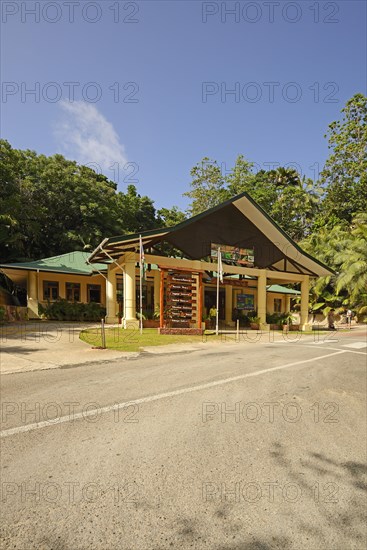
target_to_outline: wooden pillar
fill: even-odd
[[[160,278],[160,328],[163,328],[164,324],[164,271],[165,270],[161,269]]]
[[[285,313],[289,313],[290,311],[290,295],[284,295],[285,301]]]
[[[202,327],[203,305],[203,296],[202,285],[203,287],[202,281],[203,277],[202,273],[199,273],[198,278],[197,298],[198,302],[198,328],[201,329]]]
[[[301,283],[301,300],[300,323],[300,329],[303,331],[310,329],[310,326],[308,325],[309,305],[309,276],[305,275],[303,280]]]

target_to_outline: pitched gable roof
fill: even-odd
[[[301,249],[286,233],[248,194],[245,192],[228,200],[173,227],[146,231],[141,233],[144,246],[149,247],[163,241],[168,243],[182,251],[187,258],[198,260],[210,255],[211,243],[215,243],[255,249],[255,263],[256,267],[279,271],[306,274],[313,276],[325,276],[333,273],[331,269]],[[89,257],[90,262],[103,261],[108,257],[105,252],[112,257],[118,257],[126,251],[136,251],[138,246],[139,234],[116,236],[105,240]]]

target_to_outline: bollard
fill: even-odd
[[[101,332],[102,348],[105,349],[106,349],[106,345],[105,328],[105,323],[104,319],[101,319]]]

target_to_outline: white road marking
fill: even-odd
[[[295,341],[296,342],[274,342],[267,345],[271,346],[276,343],[279,344],[287,344],[299,347],[313,348],[328,350],[333,350],[337,351],[341,349],[340,348],[332,347],[321,346],[320,344],[327,344],[330,342],[328,341],[313,342],[303,343],[299,343]],[[355,351],[351,349],[347,349],[349,350],[344,350],[345,352],[350,353],[365,355],[367,355],[367,352]],[[347,345],[343,345],[343,347],[347,347]],[[339,342],[338,340],[335,341]]]
[[[317,340],[311,343],[316,344],[326,344],[332,342],[339,342],[339,339],[333,339],[329,338],[331,339],[317,341]]]
[[[343,347],[345,347],[357,349],[365,348],[367,347],[367,343],[365,342],[356,342],[348,344],[343,344]]]
[[[159,394],[149,396],[117,404],[107,406],[70,415],[65,415],[54,420],[46,421],[20,426],[14,428],[1,431],[0,436],[2,438],[47,427],[56,425],[75,420],[81,419],[98,414],[105,413],[121,409],[133,404],[138,404],[152,402],[159,400],[197,391],[204,390],[236,381],[265,374],[271,372],[286,369],[295,366],[320,360],[342,354],[347,353],[347,350],[341,350],[332,353],[275,367],[261,370],[220,380]]]

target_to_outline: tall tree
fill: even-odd
[[[262,170],[255,174],[251,171],[253,166],[243,155],[239,155],[231,172],[223,176],[217,163],[205,158],[193,168],[192,173],[194,179],[191,184],[192,189],[184,194],[192,199],[189,210],[190,214],[197,214],[230,198],[243,192],[247,192],[292,238],[299,240],[309,234],[315,214],[318,210],[321,193],[319,186],[310,180],[302,179],[295,170],[281,167],[276,170],[268,171]]]
[[[130,185],[125,193],[117,192],[115,183],[90,168],[66,159],[61,155],[50,156],[38,155],[34,151],[13,149],[7,141],[0,140],[0,159],[2,179],[0,189],[0,262],[43,258],[75,250],[92,249],[106,236],[151,229],[159,225],[153,201],[149,197],[140,195],[134,186]]]
[[[146,196],[141,196],[134,185],[129,185],[126,193],[119,193],[117,196],[118,211],[122,228],[122,232],[129,232],[134,233],[155,228],[157,225],[156,213],[153,200]]]
[[[183,194],[191,199],[189,210],[190,215],[193,216],[219,204],[228,198],[228,192],[225,187],[225,179],[217,162],[205,156],[201,162],[197,163],[190,172],[192,177],[191,190]]]
[[[367,208],[367,97],[359,93],[352,97],[341,111],[343,115],[341,120],[332,122],[329,126],[328,133],[329,147],[331,153],[321,174],[321,181],[326,187],[326,196],[323,206],[322,221],[330,226],[342,220],[346,220],[349,224],[357,212],[365,212]]]
[[[180,210],[177,206],[173,206],[171,209],[166,208],[162,208],[157,211],[158,225],[164,227],[171,227],[176,225],[184,221],[186,217],[185,213]]]

